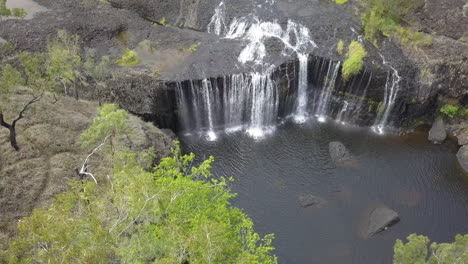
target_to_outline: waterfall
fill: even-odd
[[[341,110],[340,111],[337,116],[336,121],[337,122],[344,124],[345,122],[343,120],[343,116],[346,111],[347,111],[349,104],[347,101],[343,101],[343,106]]]
[[[299,70],[298,93],[295,113],[294,120],[298,123],[304,123],[307,119],[308,115],[307,111],[308,95],[307,91],[308,89],[308,54],[298,54],[299,62]]]
[[[250,124],[247,133],[254,138],[260,138],[274,129],[274,123],[277,115],[279,98],[278,93],[276,89],[276,85],[273,84],[269,74],[264,75],[257,73],[253,73],[251,76],[251,101],[252,105],[250,119]]]
[[[181,119],[182,123],[182,128],[187,131],[190,127],[188,107],[188,105],[186,97],[184,93],[184,89],[182,88],[182,84],[179,82],[177,82],[176,85],[177,105],[178,104],[180,110],[179,118]]]
[[[226,6],[222,1],[216,9],[207,30],[223,38],[240,40],[244,45],[237,58],[239,68],[250,69],[250,72],[197,80],[189,80],[175,84],[179,120],[183,130],[199,132],[209,140],[216,140],[220,131],[228,133],[242,131],[254,138],[260,138],[273,131],[279,119],[290,116],[297,123],[305,123],[310,115],[315,115],[320,122],[324,122],[329,118],[341,123],[353,123],[366,122],[373,117],[372,109],[376,109],[376,102],[366,97],[373,75],[365,70],[348,82],[343,82],[340,77],[341,62],[317,58],[309,55],[316,46],[307,27],[289,20],[285,27],[274,21],[263,21],[253,14],[232,19],[226,27]],[[400,88],[400,77],[395,69],[389,65],[382,56],[385,65],[392,69],[386,81],[384,98],[374,123],[374,129],[380,133],[387,124]],[[269,58],[268,42],[273,39],[282,44],[281,53],[275,55],[287,58],[297,57],[299,63],[276,65]]]
[[[215,131],[214,133],[213,116],[212,102],[214,99],[212,95],[213,95],[213,88],[211,84],[212,83],[207,80],[209,79],[203,79],[202,82],[203,91],[205,106],[207,110],[208,122],[208,126],[207,139],[211,141],[216,140],[217,137]]]
[[[401,78],[398,72],[395,68],[388,64],[388,63],[385,59],[381,53],[380,55],[383,61],[383,64],[389,66],[393,72],[387,74],[387,80],[385,85],[383,102],[380,108],[376,118],[373,127],[372,125],[372,130],[380,134],[384,134],[385,127],[387,126],[389,117],[394,105],[400,89],[400,84]]]
[[[208,33],[213,33],[219,35],[224,31],[226,27],[225,22],[225,6],[224,2],[221,2],[215,10],[215,12],[209,24],[208,25],[208,30],[207,28]]]
[[[337,80],[338,74],[340,68],[341,62],[330,61],[328,68],[327,73],[324,80],[324,85],[320,94],[317,104],[317,108],[315,114],[319,122],[326,122],[327,114],[330,102],[330,98],[335,87],[335,84]]]

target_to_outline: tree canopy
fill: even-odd
[[[412,234],[407,237],[408,242],[406,243],[398,239],[394,247],[394,255],[393,264],[455,264],[468,263],[468,235],[456,235],[454,243],[432,243],[428,250],[428,245],[430,241],[427,237],[420,235]]]
[[[214,177],[210,172],[213,156],[195,167],[193,154],[181,155],[179,147],[177,143],[172,150],[173,156],[164,159],[150,171],[144,169],[142,164],[152,157],[151,153],[137,153],[122,149],[113,153],[112,164],[112,173],[107,178],[101,175],[100,184],[85,180],[72,182],[69,191],[57,196],[51,205],[34,210],[31,216],[20,220],[18,227],[18,236],[9,243],[9,248],[1,255],[0,259],[7,263],[199,263],[243,263],[247,264],[266,263],[277,263],[277,258],[272,253],[272,244],[273,234],[262,237],[253,231],[253,223],[244,212],[230,204],[230,200],[235,196],[228,188],[229,179]],[[113,105],[104,105],[84,138],[99,138],[112,132],[119,124],[112,125],[113,120],[122,120],[121,111]]]

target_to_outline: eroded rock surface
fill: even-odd
[[[371,214],[369,219],[368,228],[368,236],[371,236],[383,231],[387,228],[391,226],[400,221],[399,215],[396,212],[389,208],[385,207],[379,207],[374,210]]]

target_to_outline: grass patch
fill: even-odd
[[[121,58],[115,62],[122,66],[133,66],[138,64],[139,62],[139,60],[135,51],[134,50],[126,49],[125,50]]]

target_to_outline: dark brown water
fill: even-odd
[[[280,263],[296,264],[313,263],[365,263],[392,263],[394,240],[404,238],[412,233],[423,234],[438,242],[451,242],[455,234],[468,232],[468,177],[459,170],[455,156],[457,146],[453,141],[440,145],[433,145],[426,140],[428,134],[419,132],[403,137],[375,135],[366,129],[338,127],[333,124],[311,122],[301,126],[287,123],[279,127],[274,134],[260,141],[252,139],[241,133],[221,136],[214,142],[208,142],[201,138],[181,136],[185,152],[193,152],[201,158],[214,155],[216,160],[212,171],[219,176],[233,176],[235,180],[231,187],[238,195],[233,204],[243,209],[253,219],[257,231],[263,234],[275,233],[276,237],[274,243]],[[400,213],[401,222],[386,231],[371,238],[366,238],[365,234],[369,212],[378,205],[385,205]],[[356,158],[356,162],[340,167],[335,166],[330,159],[328,148],[329,141],[342,141]],[[322,197],[328,202],[321,208],[302,208],[297,200],[300,193],[311,194]]]

